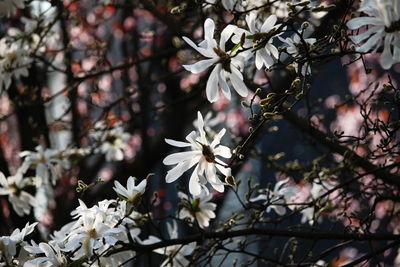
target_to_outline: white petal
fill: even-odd
[[[193,64],[189,65],[182,65],[186,70],[191,72],[192,73],[197,74],[202,72],[211,66],[216,62],[219,60],[217,59],[211,58],[213,59],[202,60]]]
[[[163,164],[167,165],[171,165],[180,163],[181,162],[190,160],[193,157],[202,152],[198,151],[186,151],[184,152],[180,152],[169,155],[163,160]]]
[[[219,84],[222,90],[223,95],[229,100],[231,100],[231,91],[226,81],[225,76],[225,71],[223,70],[221,70],[219,74]]]
[[[384,43],[384,49],[380,57],[380,62],[383,68],[387,70],[388,69],[393,65],[393,58],[391,50],[391,42],[393,38],[393,36],[394,35],[390,34],[386,36]]]
[[[210,39],[208,40],[214,39],[213,37],[215,29],[215,24],[213,20],[209,18],[207,18],[204,24],[204,33],[205,39]]]
[[[277,19],[276,15],[272,14],[274,15],[269,16],[263,24],[261,28],[261,32],[269,32],[274,26],[277,20]]]
[[[167,172],[166,179],[166,183],[171,183],[175,181],[177,179],[185,172],[196,164],[197,162],[196,158],[190,161],[187,161],[179,163],[179,164]]]
[[[231,66],[232,74],[231,72],[230,79],[234,88],[240,96],[245,97],[248,95],[248,89],[244,83],[242,79],[243,76],[241,74],[235,67]]]
[[[350,29],[352,30],[357,29],[365,25],[384,25],[383,21],[381,19],[373,17],[356,17],[358,18],[354,18],[347,22],[346,26]]]
[[[192,144],[184,142],[178,141],[177,141],[170,139],[165,139],[165,142],[170,145],[177,147],[190,147],[191,145]]]
[[[199,195],[201,192],[201,186],[199,182],[199,178],[197,173],[198,171],[198,165],[197,165],[190,178],[189,183],[189,190],[192,195]]]
[[[222,51],[226,51],[225,48],[225,44],[229,38],[230,38],[233,33],[237,28],[237,26],[233,25],[227,25],[221,33],[220,41],[219,46]]]
[[[367,42],[365,42],[362,46],[357,48],[357,51],[362,52],[367,52],[371,50],[377,43],[381,39],[383,34],[381,32],[377,32],[377,33],[370,37]]]
[[[223,137],[226,132],[226,129],[224,128],[222,129],[218,132],[218,133],[214,138],[214,139],[210,145],[211,148],[215,148],[220,142],[222,137]]]
[[[207,99],[212,103],[218,100],[218,87],[219,73],[221,70],[221,64],[217,64],[214,68],[209,77],[208,82],[207,80],[206,91]]]

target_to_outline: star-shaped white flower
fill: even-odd
[[[347,27],[352,30],[358,29],[366,25],[370,25],[369,28],[357,35],[351,37],[352,41],[357,44],[364,43],[359,47],[357,47],[357,51],[365,53],[371,51],[375,53],[383,41],[383,51],[380,58],[380,63],[384,69],[389,69],[392,65],[400,62],[400,26],[399,22],[400,16],[400,1],[376,0],[370,0],[365,2],[358,11],[362,12],[370,16],[368,17],[356,17],[347,22]]]
[[[135,180],[137,179],[131,176],[128,179],[126,188],[124,187],[117,181],[114,182],[115,187],[113,187],[114,191],[133,204],[135,204],[135,203],[140,196],[144,194],[146,187],[147,183],[146,179],[142,180],[138,185],[135,185]]]
[[[204,24],[205,39],[198,45],[197,45],[187,37],[182,37],[191,47],[208,59],[202,60],[191,65],[182,65],[185,69],[193,73],[200,73],[213,65],[215,65],[208,79],[206,87],[206,92],[207,98],[211,103],[217,101],[219,97],[218,93],[220,89],[225,97],[229,100],[231,99],[231,95],[230,88],[227,81],[231,83],[233,87],[240,96],[245,97],[248,93],[248,89],[243,81],[243,75],[239,70],[243,63],[243,58],[240,54],[233,57],[230,52],[226,50],[225,44],[237,28],[235,25],[227,25],[221,33],[219,44],[219,46],[214,38],[215,24],[213,20],[208,18]]]
[[[36,199],[30,194],[23,190],[27,186],[31,185],[31,180],[27,179],[24,179],[21,172],[18,172],[13,176],[6,178],[3,173],[0,172],[0,195],[8,195],[8,198],[17,214],[20,216],[30,213],[31,206],[34,206],[36,203]]]
[[[214,211],[217,205],[209,201],[212,199],[212,194],[202,190],[201,194],[193,198],[188,197],[187,195],[182,192],[178,192],[178,195],[181,200],[183,206],[179,213],[179,218],[183,219],[186,218],[196,219],[201,229],[209,226],[209,221],[216,217]]]
[[[211,143],[207,138],[204,129],[204,123],[203,118],[200,112],[198,112],[198,132],[192,131],[185,139],[189,142],[184,142],[167,139],[164,140],[169,144],[176,147],[190,147],[192,151],[181,152],[172,154],[166,157],[162,162],[166,165],[176,165],[172,169],[168,171],[166,178],[166,183],[172,183],[181,176],[185,172],[194,166],[196,166],[189,180],[189,190],[192,195],[200,195],[202,188],[208,181],[215,190],[220,192],[224,192],[224,185],[218,177],[217,174],[217,169],[226,176],[230,175],[230,170],[217,156],[225,158],[231,158],[231,152],[229,148],[220,144],[220,141],[227,130],[223,129],[214,137]]]

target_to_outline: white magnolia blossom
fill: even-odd
[[[16,213],[20,216],[30,213],[31,206],[35,206],[37,200],[33,196],[24,190],[27,186],[34,185],[32,179],[24,179],[24,178],[21,172],[17,172],[14,176],[10,176],[6,178],[2,172],[0,172],[0,195],[8,195],[8,199]]]
[[[21,246],[24,245],[24,238],[28,235],[33,232],[38,222],[30,224],[28,222],[23,229],[15,229],[10,236],[1,236],[0,239],[0,259],[2,259],[7,263],[6,266],[13,266],[13,264],[11,264],[13,257],[16,256],[17,250],[17,246]]]
[[[265,204],[269,204],[266,210],[268,213],[272,208],[280,217],[286,213],[286,203],[291,202],[292,198],[298,193],[298,189],[294,186],[287,185],[285,184],[289,181],[289,177],[276,183],[273,190],[269,190],[265,193],[263,193],[256,197],[249,200],[254,201],[265,201]]]
[[[187,256],[192,254],[196,246],[196,242],[193,242],[186,245],[180,245],[178,244],[156,249],[154,252],[168,256],[161,265],[161,267],[189,266],[190,261],[186,259],[186,255]],[[170,239],[174,239],[178,238],[178,228],[175,220],[171,226],[168,222],[167,227]],[[153,243],[159,240],[157,238],[152,238],[151,241]],[[149,243],[151,242],[146,242]]]
[[[185,69],[193,73],[200,73],[213,65],[215,65],[207,81],[206,90],[207,99],[211,102],[217,101],[219,97],[219,91],[221,90],[224,96],[229,100],[231,99],[231,95],[230,88],[227,82],[229,81],[238,94],[243,97],[247,96],[248,92],[248,89],[243,81],[243,76],[239,69],[243,68],[243,56],[239,54],[237,55],[231,55],[231,52],[227,51],[225,45],[226,43],[237,28],[235,25],[227,25],[221,33],[219,44],[219,46],[214,38],[215,24],[213,20],[208,18],[204,24],[204,31],[205,39],[198,45],[197,45],[187,37],[182,37],[188,44],[207,59],[202,60],[191,65],[182,65]]]
[[[311,46],[316,42],[316,38],[300,38],[299,34],[295,34],[290,38],[286,38],[284,39],[280,37],[277,37],[284,43],[283,46],[286,47],[286,52],[292,56],[292,57],[296,58],[299,56],[304,56],[305,51],[310,51]],[[311,74],[311,68],[310,63],[306,62],[300,66],[299,65],[295,60],[293,63],[296,73],[300,73],[304,76],[308,74]]]
[[[29,55],[27,50],[23,49],[18,42],[12,42],[6,38],[0,39],[0,93],[3,89],[7,89],[11,86],[12,78],[18,79],[23,76],[28,76],[29,72],[28,69],[32,63],[32,59]]]
[[[245,43],[241,45],[245,48],[249,48],[253,47],[256,48],[255,53],[255,64],[257,69],[261,69],[265,65],[266,69],[267,68],[271,67],[279,57],[279,53],[277,48],[273,44],[273,38],[281,34],[273,34],[279,28],[280,24],[276,24],[277,20],[277,15],[272,15],[267,18],[262,25],[259,25],[257,19],[257,15],[254,11],[246,15],[246,22],[250,31],[245,30],[241,30],[237,31],[232,39],[234,43],[239,43],[243,32],[246,36]],[[259,48],[257,47],[260,42],[266,42],[265,46]],[[270,38],[267,41],[266,38]]]
[[[8,16],[8,17],[15,14],[18,8],[22,10],[25,6],[25,0],[1,0],[0,3],[0,17],[3,16]]]
[[[202,190],[201,194],[192,198],[188,196],[182,192],[178,192],[178,195],[181,200],[182,208],[179,213],[179,218],[183,219],[188,218],[192,219],[196,219],[201,229],[209,226],[209,221],[216,217],[214,211],[217,205],[209,201],[212,199],[212,194]]]
[[[124,151],[127,146],[127,143],[130,138],[130,134],[126,133],[123,128],[121,123],[116,123],[112,128],[108,127],[104,121],[98,121],[94,126],[93,132],[90,133],[91,137],[100,144],[100,147],[95,149],[95,153],[101,153],[105,154],[106,161],[120,161],[124,159]]]
[[[138,185],[135,185],[135,180],[137,179],[131,176],[128,179],[126,188],[124,187],[117,181],[114,182],[115,187],[113,187],[114,191],[121,196],[134,205],[140,196],[144,194],[146,187],[147,183],[146,179],[142,180]]]
[[[116,237],[117,234],[122,232],[124,229],[111,227],[103,220],[103,216],[99,215],[93,216],[83,215],[81,220],[82,224],[71,231],[68,236],[68,239],[63,250],[68,252],[75,251],[74,256],[71,258],[75,260],[84,256],[88,257],[92,256],[95,250],[102,248],[107,245],[114,245],[118,240]]]
[[[35,148],[36,152],[30,151],[23,151],[18,155],[22,158],[24,158],[24,161],[20,169],[24,174],[30,168],[34,167],[36,172],[36,176],[42,178],[44,184],[48,184],[50,183],[54,185],[56,184],[56,181],[59,176],[59,168],[68,168],[68,163],[62,159],[62,152],[52,149],[44,148],[40,145]]]
[[[168,171],[166,178],[166,183],[172,183],[181,176],[185,172],[194,166],[196,166],[189,180],[189,190],[192,195],[200,195],[202,188],[208,181],[215,190],[220,192],[224,192],[224,183],[217,177],[217,169],[226,176],[230,175],[230,169],[226,167],[224,163],[216,157],[231,158],[231,152],[229,148],[220,144],[220,141],[227,130],[222,129],[214,138],[210,143],[204,130],[204,123],[203,118],[200,112],[198,112],[198,132],[192,131],[186,138],[187,142],[176,141],[169,139],[165,139],[166,143],[179,148],[188,147],[192,149],[190,151],[175,153],[167,156],[162,162],[166,165],[176,165],[172,169]]]
[[[58,267],[67,266],[68,262],[66,255],[62,252],[60,247],[56,243],[52,242],[52,244],[42,242],[42,243],[37,244],[32,240],[32,245],[28,245],[24,246],[25,250],[34,255],[35,258],[30,260],[26,261],[23,266],[26,267],[43,266],[54,267]],[[44,257],[39,255],[44,254]]]
[[[400,1],[384,0],[369,0],[363,2],[363,4],[358,11],[366,14],[370,17],[356,17],[347,22],[347,27],[351,30],[355,30],[367,25],[369,25],[369,28],[357,35],[351,37],[352,41],[357,44],[363,43],[361,46],[357,47],[357,51],[364,53],[371,51],[374,53],[383,43],[383,51],[380,57],[380,63],[384,69],[389,69],[392,65],[400,62],[400,26],[399,22],[400,16]]]
[[[304,54],[306,50],[309,50],[312,45],[316,42],[316,38],[301,38],[298,34],[294,34],[291,38],[289,37],[284,39],[280,37],[279,38],[284,44],[286,48],[286,52],[294,57]]]

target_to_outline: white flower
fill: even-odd
[[[91,136],[100,144],[100,148],[95,150],[95,152],[100,152],[105,154],[106,161],[120,161],[124,159],[124,150],[130,137],[130,134],[126,133],[123,128],[121,123],[117,123],[111,128],[107,127],[106,123],[103,121],[98,121],[95,125]]]
[[[25,237],[26,236],[33,232],[33,231],[35,227],[38,223],[37,222],[32,224],[27,223],[25,226],[22,230],[16,229],[14,230],[10,236],[1,236],[0,239],[0,259],[4,258],[5,262],[9,264],[5,266],[12,266],[11,264],[12,256],[13,258],[16,254],[17,250],[17,245],[23,245],[23,241]]]
[[[131,176],[128,179],[127,184],[127,188],[124,187],[117,181],[114,182],[115,187],[113,187],[114,191],[118,194],[120,195],[133,204],[135,204],[137,200],[140,196],[144,194],[146,187],[147,183],[146,179],[142,180],[136,187],[135,184],[135,178]]]
[[[363,53],[371,51],[374,52],[380,47],[381,42],[383,42],[383,51],[380,58],[380,63],[384,69],[389,69],[392,65],[400,62],[400,26],[399,22],[400,16],[400,1],[384,0],[368,0],[370,1],[365,1],[362,7],[358,11],[368,14],[370,17],[360,17],[354,18],[347,22],[347,27],[352,30],[355,30],[367,25],[371,26],[366,30],[357,35],[351,37],[352,41],[357,44],[359,44],[365,41],[366,42],[359,47],[357,47],[357,51]]]
[[[257,24],[257,15],[254,11],[246,15],[246,21],[250,31],[237,31],[232,39],[234,43],[239,43],[243,32],[246,36],[245,43],[241,44],[246,48],[252,47],[256,48],[255,53],[255,64],[257,69],[261,69],[265,65],[267,69],[272,66],[279,57],[279,53],[277,48],[272,44],[274,38],[282,33],[274,34],[274,31],[279,28],[280,24],[276,25],[277,19],[276,15],[272,15],[267,18],[261,26]],[[257,47],[260,42],[266,42],[265,47]]]
[[[3,173],[0,172],[0,195],[8,195],[8,198],[12,205],[16,213],[20,216],[30,213],[31,206],[35,206],[36,202],[35,198],[30,194],[22,190],[27,186],[31,185],[31,180],[27,179],[24,179],[21,172],[18,172],[13,176],[6,178]]]
[[[313,38],[300,38],[299,34],[294,34],[293,38],[288,38],[284,39],[280,37],[279,38],[283,43],[284,41],[284,45],[286,48],[286,52],[291,55],[295,57],[296,57],[305,53],[305,51],[309,50],[311,45],[315,43],[317,39]]]
[[[35,148],[36,152],[30,151],[23,151],[18,155],[22,158],[24,158],[24,161],[21,167],[21,170],[24,174],[30,167],[35,167],[36,176],[41,178],[45,184],[49,184],[51,182],[54,186],[58,177],[58,168],[68,165],[65,161],[61,160],[61,152],[51,149],[44,149],[40,145]]]
[[[230,158],[231,154],[230,150],[227,146],[220,145],[220,141],[227,130],[223,129],[215,136],[213,141],[209,143],[204,130],[204,123],[203,118],[200,112],[198,112],[198,132],[192,131],[186,138],[187,142],[182,142],[169,139],[165,139],[166,142],[171,145],[177,147],[190,147],[192,151],[181,152],[169,155],[162,161],[166,165],[177,165],[167,172],[166,183],[172,183],[177,179],[185,172],[194,166],[196,166],[189,180],[189,190],[192,195],[200,195],[202,187],[208,181],[214,189],[220,192],[224,192],[224,185],[217,176],[217,169],[226,176],[230,174],[230,169],[226,168],[224,163],[215,156],[220,156],[224,158]]]
[[[303,55],[306,51],[310,51],[310,47],[316,42],[316,38],[302,38],[297,34],[295,34],[292,38],[288,38],[284,39],[280,37],[277,37],[284,43],[284,47],[286,47],[286,52],[292,56],[292,57],[296,58]],[[293,63],[296,73],[300,73],[304,76],[308,74],[311,74],[311,68],[310,63],[306,62],[303,64],[299,65],[298,62],[294,61]]]
[[[32,60],[26,50],[21,47],[19,42],[10,42],[7,37],[0,40],[0,79],[1,77],[0,85],[0,93],[3,88],[8,89],[11,83],[13,77],[17,79],[23,76],[28,76],[29,72],[28,69],[32,61]],[[1,4],[4,1],[0,1]]]
[[[57,244],[53,242],[53,244],[49,243],[44,243],[44,242],[37,244],[32,240],[32,245],[23,246],[25,250],[32,254],[37,254],[34,259],[25,262],[24,267],[43,266],[53,267],[66,266],[68,263],[66,256],[62,253],[61,249]],[[44,257],[37,256],[40,254],[44,254]]]
[[[182,65],[185,69],[193,73],[198,73],[202,72],[211,66],[215,64],[207,82],[206,89],[207,98],[210,102],[214,102],[218,100],[219,96],[218,92],[221,89],[224,96],[229,100],[231,99],[231,93],[227,81],[229,81],[240,96],[244,97],[248,95],[248,90],[243,81],[243,75],[239,70],[243,63],[243,59],[241,55],[233,56],[228,52],[226,51],[225,44],[237,28],[235,25],[229,25],[225,27],[221,34],[219,46],[214,38],[215,25],[213,20],[208,18],[204,24],[204,28],[205,40],[201,42],[198,46],[186,37],[182,37],[189,45],[201,54],[208,59],[202,60],[191,65]]]
[[[194,242],[185,245],[172,245],[167,247],[154,250],[154,252],[164,255],[169,256],[161,265],[162,267],[189,266],[189,262],[186,258],[186,256],[191,255],[196,247],[196,243]],[[168,223],[167,226],[170,239],[174,239],[178,238],[178,231],[176,221],[173,221],[172,225]],[[146,243],[154,243],[152,239],[152,241]],[[152,238],[157,239],[158,238]]]
[[[179,213],[179,218],[183,219],[186,218],[196,219],[201,229],[209,226],[209,220],[216,217],[214,211],[216,208],[216,204],[209,201],[212,199],[212,194],[209,193],[202,190],[201,194],[193,198],[190,198],[185,194],[181,192],[177,192],[183,206]]]
[[[265,204],[269,204],[266,211],[268,212],[272,209],[279,215],[283,216],[286,212],[285,204],[291,200],[298,192],[297,187],[284,185],[289,181],[289,177],[276,183],[272,192],[268,190],[266,194],[261,194],[255,198],[249,199],[254,202],[261,200],[265,201]]]
[[[72,259],[76,260],[84,256],[88,257],[92,256],[95,250],[102,248],[107,245],[114,245],[118,240],[115,236],[123,231],[121,228],[113,228],[106,224],[103,220],[103,216],[99,215],[93,216],[83,215],[81,220],[82,224],[78,227],[74,229],[68,234],[68,238],[65,245],[64,251],[75,251],[74,256]]]
[[[8,17],[15,14],[18,8],[22,9],[25,7],[24,0],[1,0],[0,3],[0,17],[3,16],[8,16]]]

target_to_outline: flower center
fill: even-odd
[[[202,153],[205,158],[207,162],[214,163],[215,161],[215,155],[214,155],[212,150],[210,146],[206,145],[202,145]]]
[[[95,228],[94,228],[88,231],[88,233],[89,237],[94,238],[98,237],[97,236],[97,233]]]
[[[400,31],[400,21],[393,21],[395,22],[391,22],[393,23],[388,27],[385,26],[385,32],[390,33],[397,32],[395,31]]]
[[[231,65],[230,67],[231,60],[230,56],[219,48],[220,47],[216,47],[213,49],[216,54],[220,57],[219,63],[221,63],[223,69],[228,72],[231,73]]]

